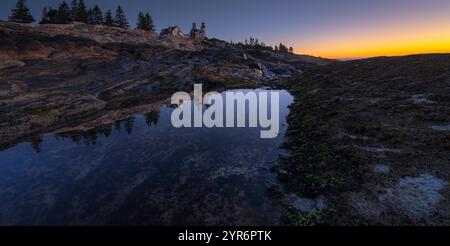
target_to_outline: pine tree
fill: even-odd
[[[88,12],[85,4],[83,0],[79,0],[78,6],[77,9],[77,16],[75,20],[79,22],[87,23],[88,21]]]
[[[108,10],[105,15],[103,24],[107,26],[112,26],[114,25],[114,21],[112,15],[112,11],[110,10]]]
[[[47,7],[44,7],[44,8],[42,12],[41,22],[40,20],[39,24],[43,24],[48,23],[49,19],[48,18],[48,11]]]
[[[278,51],[284,53],[288,53],[289,50],[288,49],[283,43],[280,43],[278,47]]]
[[[91,19],[92,23],[90,24],[99,25],[103,24],[103,14],[99,6],[97,5],[95,5],[91,11]]]
[[[149,13],[146,13],[145,18],[147,22],[148,27],[148,31],[154,32],[155,30],[155,29],[154,25],[153,20]]]
[[[119,5],[116,10],[114,21],[114,26],[115,26],[123,28],[127,28],[129,27],[127,19],[125,15],[124,11],[120,5]]]
[[[293,47],[289,47],[289,53],[293,53],[294,51]]]
[[[78,6],[79,4],[77,0],[72,0],[71,5],[71,14],[72,20],[77,20],[78,14]]]
[[[88,10],[87,13],[87,24],[94,25],[93,15],[93,11],[92,8]]]
[[[70,11],[70,9],[68,5],[64,0],[60,6],[59,6],[57,15],[56,20],[57,23],[60,24],[66,24],[71,22],[72,21]]]
[[[137,23],[137,27],[136,28],[141,30],[145,30],[146,28],[145,17],[143,13],[141,12],[139,12],[138,17]]]
[[[47,7],[49,8],[44,8],[43,13],[43,15],[41,21],[40,20],[39,24],[57,24],[58,22],[58,10],[54,9],[51,8],[53,7]]]
[[[143,12],[139,12],[137,24],[137,29],[145,30],[146,31],[154,31],[154,28],[153,21],[149,13],[144,14]]]
[[[16,4],[15,9],[12,9],[12,12],[10,18],[9,16],[9,21],[13,22],[22,23],[30,23],[34,22],[34,19],[26,5],[26,1],[24,0],[18,0]]]

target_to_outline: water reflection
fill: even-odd
[[[279,210],[267,195],[266,183],[274,177],[269,168],[283,151],[278,146],[282,143],[286,127],[285,120],[292,97],[283,90],[280,95],[280,135],[273,139],[260,139],[260,128],[173,128],[170,121],[172,107],[163,107],[160,112],[136,116],[85,131],[45,135],[0,152],[0,225],[269,225],[278,223]]]
[[[114,123],[102,125],[85,131],[74,131],[54,134],[57,142],[62,141],[69,139],[74,143],[79,144],[91,145],[95,145],[99,136],[103,136],[109,138],[114,129],[119,132],[125,131],[129,135],[131,135],[133,131],[133,127],[136,119],[136,117],[130,117],[125,119],[116,121]],[[143,115],[145,123],[149,127],[155,126],[158,124],[159,116],[159,112],[153,112]],[[35,153],[41,152],[41,145],[43,141],[43,136],[38,136],[31,139],[30,143]]]

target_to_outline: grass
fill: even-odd
[[[326,216],[327,218],[326,212],[321,211],[317,211],[310,213],[308,213],[297,211],[293,209],[288,209],[283,215],[283,220],[287,225],[292,226],[314,226],[323,225],[326,220]]]

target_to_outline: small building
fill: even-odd
[[[200,29],[197,29],[197,26],[195,22],[194,21],[192,28],[190,32],[190,37],[193,38],[198,39],[202,39],[206,38],[206,26],[204,22],[202,22],[201,27]]]
[[[184,35],[181,29],[177,24],[176,26],[172,26],[165,29],[162,29],[160,35],[163,36],[170,36],[183,37]]]

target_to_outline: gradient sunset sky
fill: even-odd
[[[208,28],[208,36],[226,40],[243,41],[246,37],[255,36],[271,45],[281,42],[293,47],[296,53],[313,55],[331,58],[351,58],[387,55],[399,55],[423,53],[450,53],[450,0],[296,0],[133,0],[85,0],[89,7],[96,3],[104,10],[113,9],[119,4],[123,6],[131,24],[134,26],[138,11],[149,11],[154,19],[157,29],[177,24],[181,26],[185,32],[189,31],[193,21],[199,22],[205,21]],[[57,6],[62,0],[27,0],[35,19],[40,19],[43,6]],[[0,0],[0,19],[7,19],[10,9],[14,7],[16,0]]]

